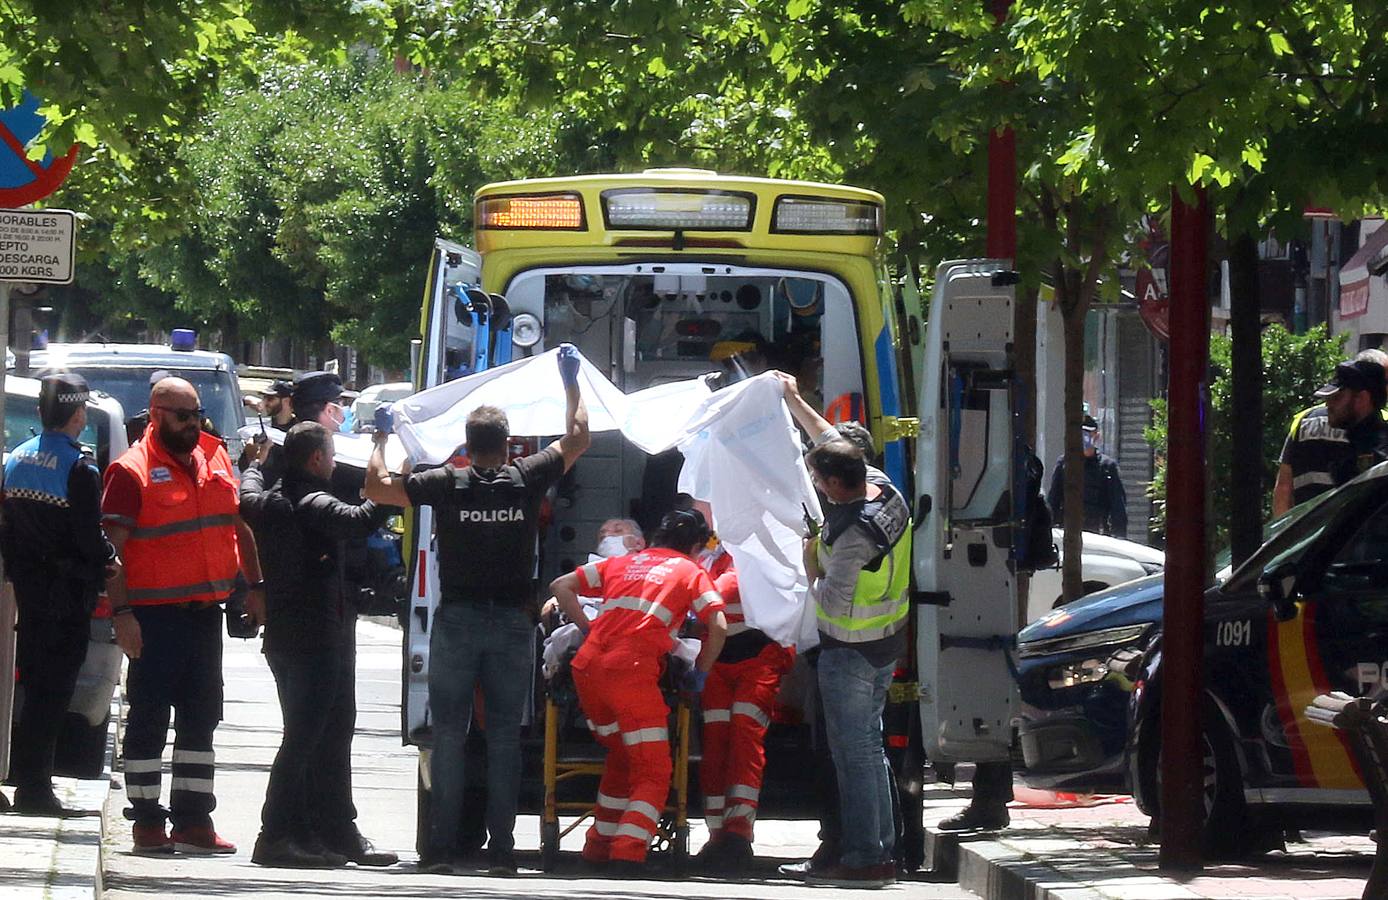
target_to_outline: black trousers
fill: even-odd
[[[141,825],[162,825],[167,814],[175,829],[211,825],[210,813],[215,809],[213,735],[223,713],[222,646],[223,611],[218,605],[190,608],[167,605],[136,607],[134,613],[142,631],[143,647],[140,657],[130,661],[127,679],[127,718],[123,747],[127,792],[131,805],[124,815]],[[172,712],[175,731],[169,811],[160,806],[161,762]]]
[[[90,615],[79,597],[55,596],[55,590],[63,590],[44,579],[24,579],[15,583],[18,616],[16,642],[18,676],[24,692],[23,704],[13,730],[9,780],[21,789],[46,789],[50,787],[57,741],[90,640]]]
[[[275,679],[283,718],[283,738],[271,769],[262,816],[262,831],[269,840],[315,835],[332,841],[355,834],[356,810],[352,801],[351,766],[352,741],[355,727],[355,637],[348,637],[348,644],[331,650],[301,654],[277,652],[266,656]]]
[[[993,807],[1000,809],[1013,799],[1013,774],[1010,762],[977,762],[973,782],[973,795],[970,806],[985,808]]]

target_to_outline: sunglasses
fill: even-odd
[[[181,409],[164,406],[155,406],[154,409],[160,409],[173,415],[180,424],[185,423],[191,420],[201,421],[205,414],[205,409],[201,406],[190,409]]]

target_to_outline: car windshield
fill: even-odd
[[[1293,509],[1281,520],[1280,533],[1265,544],[1243,564],[1226,585],[1225,589],[1231,592],[1249,589],[1264,571],[1273,566],[1297,561],[1325,530],[1330,525],[1338,520],[1344,511],[1362,503],[1368,498],[1381,494],[1385,483],[1382,478],[1367,478],[1319,496]]]
[[[1323,501],[1327,495],[1321,494],[1294,507],[1265,525],[1262,534],[1262,540],[1265,544],[1284,531],[1286,527]],[[1229,574],[1226,570],[1232,569],[1232,548],[1227,546],[1215,556],[1215,572],[1224,572],[1224,577],[1216,577],[1221,582],[1228,579]]]
[[[232,437],[243,423],[234,383],[234,376],[230,371],[207,369],[182,369],[160,366],[171,375],[186,379],[197,389],[201,403],[220,435]],[[71,366],[84,376],[92,387],[112,395],[120,402],[127,416],[131,417],[147,409],[150,390],[149,377],[156,369],[136,368]]]
[[[7,393],[5,404],[4,437],[6,454],[28,439],[39,434],[42,430],[37,398]],[[87,424],[78,438],[79,442],[91,448],[103,464],[108,450],[109,434],[101,434],[107,416],[89,405]]]

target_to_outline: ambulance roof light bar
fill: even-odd
[[[475,220],[477,229],[502,230],[586,230],[586,222],[581,195],[574,193],[557,193],[485,197],[477,200]]]
[[[755,195],[749,193],[687,188],[625,188],[605,191],[601,194],[605,223],[609,229],[679,231],[747,231],[751,228],[755,207]]]
[[[882,234],[882,206],[874,202],[803,196],[783,195],[777,198],[773,210],[772,233],[789,234],[820,234],[877,236]]]

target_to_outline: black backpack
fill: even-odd
[[[1021,538],[1017,547],[1017,570],[1022,571],[1032,571],[1055,567],[1059,561],[1059,551],[1055,544],[1052,531],[1053,523],[1052,516],[1043,494],[1043,464],[1028,447],[1025,454],[1025,487],[1021,526]]]

